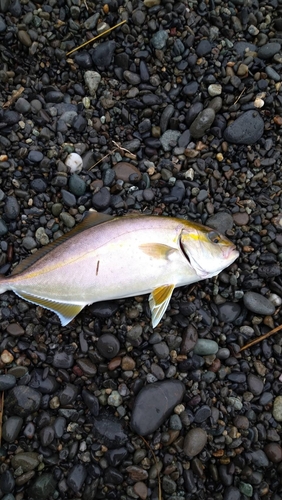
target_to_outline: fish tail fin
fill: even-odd
[[[9,290],[8,282],[7,278],[3,275],[0,275],[0,294],[4,293]]]

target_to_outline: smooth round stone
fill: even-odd
[[[280,444],[276,443],[269,443],[264,447],[264,451],[269,460],[273,463],[278,463],[282,462],[282,448]]]
[[[27,472],[35,469],[39,464],[40,463],[38,458],[39,454],[35,452],[21,452],[16,454],[11,457],[11,464],[14,469],[16,469],[19,467],[23,468],[23,472]]]
[[[115,170],[116,178],[124,181],[125,182],[129,182],[131,176],[135,176],[137,182],[142,179],[141,178],[141,173],[135,166],[128,162],[121,161],[114,166],[113,168],[114,172]]]
[[[24,46],[29,47],[32,45],[32,41],[29,35],[26,31],[23,30],[19,30],[18,33],[18,38],[19,40]]]
[[[139,75],[131,71],[127,70],[126,69],[123,73],[123,76],[127,83],[128,83],[131,85],[138,85],[141,81],[141,79]]]
[[[257,467],[268,467],[269,465],[269,461],[264,451],[262,450],[255,450],[257,451],[252,451],[250,454],[252,463]]]
[[[28,157],[27,157],[30,162],[35,163],[40,163],[43,159],[44,157],[42,152],[33,150],[29,152]]]
[[[153,350],[156,356],[160,359],[166,359],[169,355],[169,349],[168,345],[164,342],[159,342],[161,343],[158,343],[153,346]]]
[[[111,64],[114,53],[116,46],[116,44],[114,40],[109,40],[98,44],[94,49],[91,55],[94,65],[101,68],[106,68]]]
[[[213,97],[221,95],[222,91],[222,86],[219,84],[210,84],[208,87],[208,92],[211,97]]]
[[[137,9],[139,10],[135,10],[132,14],[132,21],[135,25],[140,26],[142,26],[144,23],[146,18],[145,13],[141,10]]]
[[[247,291],[244,295],[243,299],[245,307],[251,311],[257,314],[268,315],[272,315],[275,311],[275,307],[272,302],[262,295],[258,293],[251,291]]]
[[[134,432],[142,436],[150,434],[157,430],[170,415],[173,411],[174,407],[181,402],[185,391],[185,387],[180,381],[174,380],[167,380],[150,384],[143,388],[138,394],[134,403],[131,420],[131,426]]]
[[[72,207],[76,205],[76,198],[73,194],[68,191],[64,189],[61,190],[62,197],[64,204],[68,207]]]
[[[211,410],[209,406],[205,405],[202,406],[202,407],[197,410],[195,414],[194,421],[196,423],[201,423],[207,420],[211,415]]]
[[[97,317],[100,318],[104,319],[109,318],[115,314],[118,309],[118,306],[116,301],[103,301],[92,304],[90,307],[91,314],[92,314]]]
[[[94,420],[93,425],[93,434],[96,439],[108,448],[111,449],[118,448],[124,445],[128,441],[128,437],[126,433],[120,420],[119,420],[111,414],[105,412],[101,415],[97,416]]]
[[[66,369],[70,368],[73,366],[74,362],[73,354],[71,352],[61,351],[56,351],[53,358],[52,364],[55,368]]]
[[[43,369],[37,368],[31,372],[31,379],[29,383],[29,386],[34,389],[38,389],[42,394],[51,394],[58,389],[58,382],[57,382],[55,377],[49,374],[46,376]]]
[[[273,42],[269,42],[259,48],[257,54],[259,58],[266,60],[272,58],[275,54],[279,52],[281,48],[281,44],[279,43]]]
[[[189,129],[192,137],[196,139],[198,139],[202,138],[205,133],[211,126],[215,118],[215,113],[213,109],[211,108],[206,108],[198,114],[198,115],[194,120],[191,125]]]
[[[0,217],[0,237],[4,236],[8,231],[8,229],[6,224]]]
[[[164,151],[169,151],[176,145],[181,134],[179,131],[175,130],[168,129],[161,135],[160,140],[162,147]]]
[[[240,227],[240,226],[244,226],[248,224],[249,220],[249,215],[245,212],[238,212],[233,214],[233,220],[235,224],[236,225]]]
[[[164,109],[161,115],[160,120],[160,128],[162,133],[163,133],[167,130],[169,123],[169,122],[173,115],[175,110],[174,106],[172,104],[168,104]]]
[[[2,430],[2,435],[4,440],[9,443],[13,443],[17,438],[21,430],[23,423],[23,418],[22,418],[18,416],[14,416],[10,417],[4,422]]]
[[[87,121],[85,117],[83,115],[79,114],[80,115],[75,116],[71,124],[75,132],[79,133],[83,133],[85,130],[87,125]]]
[[[67,157],[65,161],[65,165],[68,167],[71,173],[79,173],[82,169],[83,165],[83,161],[80,155],[76,153],[70,153]]]
[[[153,35],[150,41],[153,47],[160,50],[165,48],[169,36],[166,30],[159,30]]]
[[[210,53],[212,49],[212,45],[209,40],[205,39],[204,39],[200,41],[196,49],[196,53],[198,57],[202,57]]]
[[[101,75],[97,72],[88,70],[88,71],[85,72],[84,77],[85,83],[89,91],[89,94],[93,97],[97,96],[96,95],[96,92],[98,88],[101,81]]]
[[[20,212],[20,208],[19,204],[17,200],[14,196],[7,196],[6,200],[5,201],[4,210],[5,214],[8,219],[13,220],[17,219],[18,216]]]
[[[208,339],[198,339],[194,348],[194,354],[199,354],[197,355],[205,356],[213,354],[216,354],[218,350],[218,345],[215,341]]]
[[[97,210],[105,210],[110,205],[111,195],[110,191],[106,187],[102,187],[100,190],[95,193],[92,197],[92,203],[93,207]]]
[[[75,173],[71,175],[69,181],[69,188],[70,192],[77,196],[81,196],[85,193],[86,189],[86,184],[83,179],[82,179]]]
[[[106,333],[100,336],[97,342],[97,348],[101,355],[107,359],[112,359],[117,355],[120,350],[120,343],[118,339],[114,335]]]
[[[15,485],[15,481],[13,472],[11,470],[7,469],[0,476],[0,489],[3,495],[4,494],[11,493],[14,489]],[[5,500],[6,494],[4,498],[2,495],[2,499]],[[14,499],[13,495],[11,495],[12,497]],[[6,495],[8,496],[10,496],[10,495]]]
[[[244,495],[251,498],[253,495],[253,486],[251,484],[243,482],[240,482],[239,485],[240,492]]]
[[[28,491],[30,499],[31,498],[34,500],[45,500],[53,494],[55,490],[57,485],[56,481],[51,473],[44,473],[37,477],[30,487]]]
[[[3,391],[8,390],[12,388],[16,385],[16,380],[15,376],[8,374],[4,374],[0,375],[0,391]]]
[[[51,426],[47,426],[40,430],[40,431],[39,435],[42,446],[47,447],[53,442],[55,435],[54,428]]]
[[[55,437],[57,438],[61,438],[63,435],[66,428],[66,419],[63,417],[57,417],[54,422],[53,426],[54,426]]]
[[[272,412],[274,419],[278,422],[282,422],[282,396],[277,396],[274,401],[273,406]]]
[[[11,389],[5,401],[5,407],[7,414],[14,415],[21,417],[25,417],[29,415],[38,410],[41,400],[41,395],[39,391],[35,390],[30,387],[22,385],[23,386],[18,386]]]
[[[74,56],[74,60],[77,65],[78,63],[78,66],[86,70],[91,70],[91,69],[93,66],[93,62],[90,54],[86,51],[81,51],[83,52],[77,52]]]
[[[257,375],[251,374],[249,374],[247,378],[247,382],[249,391],[255,396],[259,396],[262,393],[264,388],[264,384],[261,378],[260,379]]]
[[[247,430],[249,427],[250,423],[247,417],[246,417],[242,415],[236,415],[234,419],[234,424],[238,429],[242,429]]]
[[[47,188],[47,184],[45,180],[42,178],[35,178],[37,179],[33,179],[30,185],[33,190],[37,193],[42,193],[46,192]]]
[[[224,493],[223,500],[241,500],[241,494],[239,489],[233,486],[228,486],[224,491]]]
[[[250,110],[243,113],[230,125],[225,129],[224,134],[224,139],[228,142],[238,144],[243,144],[248,145],[256,143],[262,136],[264,131],[264,122],[260,115],[257,111]]]
[[[71,228],[75,226],[75,221],[74,217],[73,217],[67,212],[64,212],[60,213],[60,219],[67,228]]]
[[[200,453],[203,449],[205,446],[207,442],[207,432],[200,428],[192,428],[186,435],[184,441],[183,449],[184,453],[190,457],[194,457]]]
[[[25,98],[21,97],[16,101],[15,106],[16,111],[23,114],[27,113],[30,111],[31,107],[30,103],[25,99]]]
[[[231,323],[236,320],[241,312],[241,308],[239,304],[230,302],[226,302],[218,305],[218,317],[221,322],[227,323]]]

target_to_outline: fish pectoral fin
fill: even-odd
[[[84,305],[74,304],[70,304],[62,303],[58,301],[47,299],[30,294],[25,292],[21,292],[15,291],[16,294],[23,299],[52,311],[57,314],[61,322],[62,326],[66,326],[84,307]]]
[[[145,243],[139,245],[140,250],[146,254],[151,257],[160,259],[161,258],[167,259],[169,255],[173,252],[178,251],[178,249],[172,247],[165,244],[159,243]]]
[[[152,325],[154,329],[158,324],[162,318],[167,308],[173,292],[175,285],[164,285],[157,288],[150,294],[149,299],[149,303],[151,311],[152,317]]]

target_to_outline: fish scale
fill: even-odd
[[[152,326],[156,327],[166,310],[175,287],[186,285],[215,275],[228,266],[238,257],[238,252],[230,241],[212,229],[193,222],[176,218],[138,215],[115,217],[90,211],[81,223],[74,229],[57,240],[41,249],[18,265],[10,276],[0,278],[0,294],[10,290],[22,298],[51,310],[58,315],[63,326],[67,325],[84,307],[98,301],[123,298],[150,293],[149,303],[152,314]]]

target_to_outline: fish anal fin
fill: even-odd
[[[61,303],[57,301],[43,298],[25,292],[21,292],[15,291],[16,294],[23,299],[47,309],[57,314],[61,322],[62,326],[66,326],[84,307],[86,305],[75,304],[71,304]]]
[[[154,329],[161,320],[167,308],[173,292],[175,285],[171,284],[172,285],[164,285],[157,288],[150,294],[149,299],[149,303],[152,315],[152,325]]]
[[[15,276],[28,269],[40,259],[49,253],[63,243],[67,241],[74,236],[77,235],[90,228],[108,221],[113,219],[113,217],[107,214],[100,213],[89,211],[81,222],[77,226],[54,241],[43,247],[37,250],[34,254],[30,255],[17,265],[11,274],[11,276]]]
[[[146,254],[147,255],[154,258],[160,259],[162,258],[167,259],[172,252],[177,251],[177,249],[162,243],[145,243],[139,245],[140,250]]]

